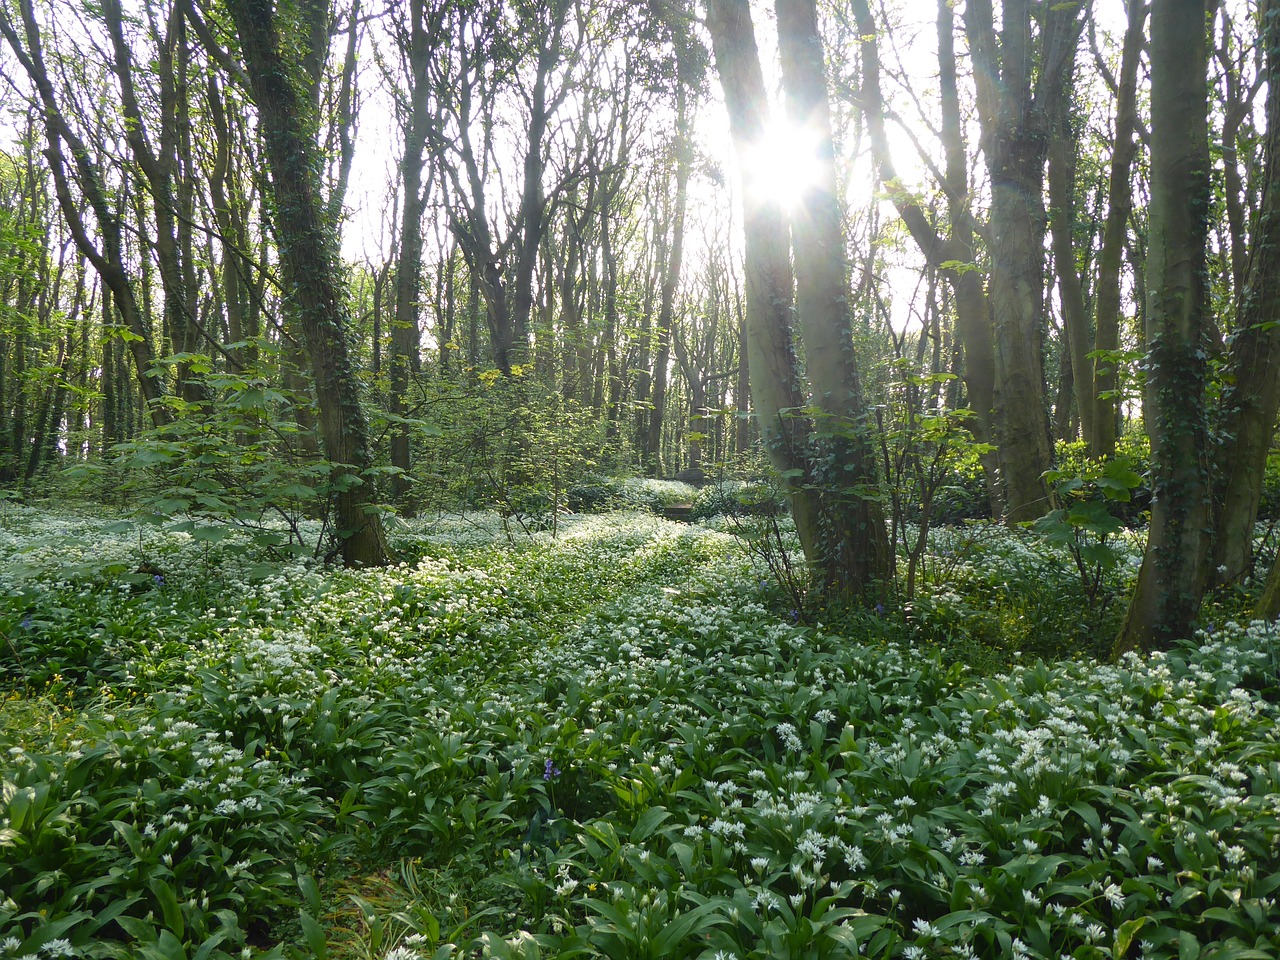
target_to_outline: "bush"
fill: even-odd
[[[700,520],[716,517],[776,516],[785,513],[787,508],[785,496],[773,485],[763,481],[724,481],[708,485],[697,491],[692,500],[692,518]]]
[[[697,488],[680,481],[636,477],[624,479],[621,483],[618,492],[618,500],[620,508],[643,510],[660,514],[664,508],[692,502],[697,494]]]

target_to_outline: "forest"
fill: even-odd
[[[948,958],[1276,960],[1280,941],[1280,252],[1280,5],[1257,0],[0,0],[0,959],[277,960]]]

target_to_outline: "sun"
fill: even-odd
[[[796,209],[808,189],[820,182],[822,170],[819,154],[820,138],[807,127],[784,120],[775,119],[768,124],[758,142],[747,149],[743,156],[744,187],[757,200],[777,203],[788,211]]]

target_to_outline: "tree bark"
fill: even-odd
[[[1209,524],[1208,435],[1205,412],[1207,281],[1206,246],[1210,198],[1206,79],[1206,9],[1204,0],[1162,0],[1152,8],[1152,73],[1151,188],[1147,266],[1147,359],[1146,416],[1151,440],[1153,501],[1147,546],[1125,623],[1115,645],[1115,654],[1166,647],[1191,634],[1200,608],[1205,582]]]
[[[1123,46],[1120,77],[1118,85],[1114,142],[1108,192],[1108,208],[1098,260],[1098,275],[1095,302],[1095,326],[1094,349],[1101,353],[1092,364],[1095,438],[1089,454],[1097,459],[1112,456],[1116,446],[1116,426],[1118,409],[1116,361],[1112,355],[1119,349],[1120,316],[1122,308],[1120,280],[1128,222],[1132,211],[1132,193],[1131,174],[1137,147],[1135,136],[1136,122],[1137,77],[1148,5],[1144,0],[1130,0],[1128,21]]]
[[[406,500],[410,488],[409,473],[411,466],[411,430],[403,421],[408,415],[407,397],[411,370],[420,347],[419,298],[423,244],[422,222],[425,198],[422,183],[422,169],[430,120],[429,110],[430,98],[425,95],[413,96],[404,132],[404,151],[400,165],[404,192],[400,231],[401,240],[395,280],[395,312],[392,321],[390,374],[390,412],[394,420],[391,441],[391,464],[402,472],[393,481],[392,490],[402,513],[412,516],[414,507]],[[426,12],[423,0],[410,0],[407,61],[413,90],[427,90],[429,62],[435,48],[425,22]]]
[[[153,425],[159,427],[171,422],[170,411],[165,404],[164,380],[155,367],[153,343],[148,314],[141,308],[133,282],[125,268],[123,226],[116,210],[112,208],[102,176],[85,143],[65,120],[45,67],[42,43],[31,0],[23,0],[19,5],[27,46],[23,44],[7,12],[0,8],[0,30],[38,92],[48,145],[46,152],[59,206],[78,249],[92,265],[111,295],[110,302],[122,322],[108,325],[128,342],[138,387]],[[85,225],[81,207],[73,196],[64,145],[70,150],[79,189],[95,215],[102,246],[98,248]],[[116,395],[123,397],[123,388]]]
[[[776,5],[784,93],[791,118],[815,136],[819,175],[804,189],[792,216],[791,232],[794,251],[797,315],[805,349],[805,366],[820,421],[817,425],[816,481],[823,490],[824,520],[821,544],[823,587],[846,596],[856,596],[891,577],[892,563],[887,532],[879,502],[874,450],[854,349],[850,308],[850,288],[823,53],[814,0],[777,0]]]
[[[1096,444],[1094,381],[1087,373],[1092,368],[1087,354],[1092,350],[1090,323],[1076,261],[1073,235],[1075,224],[1076,139],[1067,116],[1060,118],[1059,128],[1048,152],[1049,217],[1054,266],[1062,309],[1066,349],[1082,435],[1085,443],[1092,447]],[[1070,424],[1070,418],[1057,403],[1060,435],[1065,439],[1070,435],[1062,424]]]
[[[1270,83],[1267,92],[1262,203],[1249,248],[1246,277],[1225,371],[1218,434],[1222,439],[1222,450],[1214,459],[1221,466],[1215,485],[1215,518],[1212,580],[1223,584],[1243,577],[1252,566],[1253,540],[1267,458],[1280,405],[1280,167],[1280,83]],[[1262,43],[1269,77],[1280,77],[1280,9],[1271,1],[1264,5]]]
[[[690,114],[686,59],[688,53],[677,54],[677,128],[673,148],[675,164],[675,178],[670,242],[665,263],[661,265],[662,277],[659,307],[654,334],[656,343],[650,394],[651,407],[644,442],[643,454],[646,466],[652,475],[661,475],[663,470],[660,439],[666,411],[666,402],[676,293],[680,283],[683,258],[688,183],[691,171],[693,146],[690,134]]]
[[[150,198],[150,211],[155,230],[153,239],[163,295],[163,328],[170,333],[170,349],[178,354],[198,351],[200,342],[193,305],[195,299],[194,274],[184,261],[183,234],[189,235],[189,228],[182,228],[175,179],[181,180],[179,129],[180,104],[178,94],[185,91],[186,78],[177,72],[186,68],[185,19],[175,7],[167,36],[153,32],[151,40],[159,53],[152,67],[160,76],[159,131],[151,131],[140,107],[134,77],[133,52],[123,33],[125,15],[118,0],[103,0],[101,8],[111,41],[114,59],[113,68],[119,85],[126,143]],[[176,363],[178,389],[186,400],[194,402],[206,398],[206,391],[193,375],[189,361]]]
[[[996,439],[1006,497],[1006,517],[1012,522],[1036,519],[1053,506],[1053,496],[1042,477],[1053,459],[1045,408],[1042,339],[1044,323],[1044,257],[1045,213],[1042,199],[1050,120],[1058,115],[1081,29],[1080,6],[1059,3],[1039,12],[1043,19],[1037,36],[1032,31],[1033,3],[1029,0],[1007,0],[1002,5],[998,52],[991,0],[970,0],[966,10],[966,29],[973,58],[979,118],[991,184],[990,251],[991,258],[990,299],[994,336],[996,387]]]
[[[880,58],[875,25],[867,0],[852,0],[861,39],[863,77],[861,101],[879,177],[905,226],[929,264],[944,275],[955,296],[956,332],[964,351],[963,379],[973,416],[965,423],[978,444],[990,444],[994,437],[995,370],[989,305],[976,259],[972,216],[968,208],[967,162],[960,112],[954,50],[954,16],[949,0],[939,0],[937,24],[943,121],[942,131],[946,156],[945,186],[949,208],[949,232],[945,237],[936,230],[919,200],[900,182],[890,151],[884,120],[886,110],[880,83]],[[1004,504],[998,460],[993,449],[980,455],[992,516],[1000,517]]]
[[[374,485],[363,475],[372,462],[365,417],[359,401],[357,374],[347,344],[348,321],[334,226],[326,221],[312,115],[295,82],[296,64],[288,64],[280,51],[281,30],[271,0],[230,0],[228,8],[240,39],[244,61],[259,114],[259,125],[274,190],[276,224],[287,294],[295,304],[314,376],[326,457],[333,466],[335,518],[344,563],[349,566],[383,565],[391,559],[380,516],[376,511]]]
[[[745,190],[742,195],[745,246],[746,338],[752,403],[766,453],[790,499],[797,532],[807,561],[815,568],[820,556],[821,509],[804,454],[810,426],[802,411],[805,403],[790,325],[793,291],[786,218],[779,203]],[[707,28],[712,37],[714,56],[729,118],[731,135],[740,164],[745,166],[753,146],[763,138],[767,116],[767,96],[747,0],[707,0]]]

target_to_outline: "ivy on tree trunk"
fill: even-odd
[[[384,565],[390,558],[381,519],[375,508],[375,490],[364,473],[372,464],[366,420],[359,400],[357,375],[347,344],[348,325],[335,227],[328,222],[320,188],[320,163],[313,130],[313,112],[299,92],[298,66],[287,61],[281,51],[281,26],[271,0],[229,0],[228,9],[236,26],[256,107],[275,199],[274,210],[287,296],[297,312],[314,376],[325,455],[333,466],[335,517],[344,563],[350,566]]]

